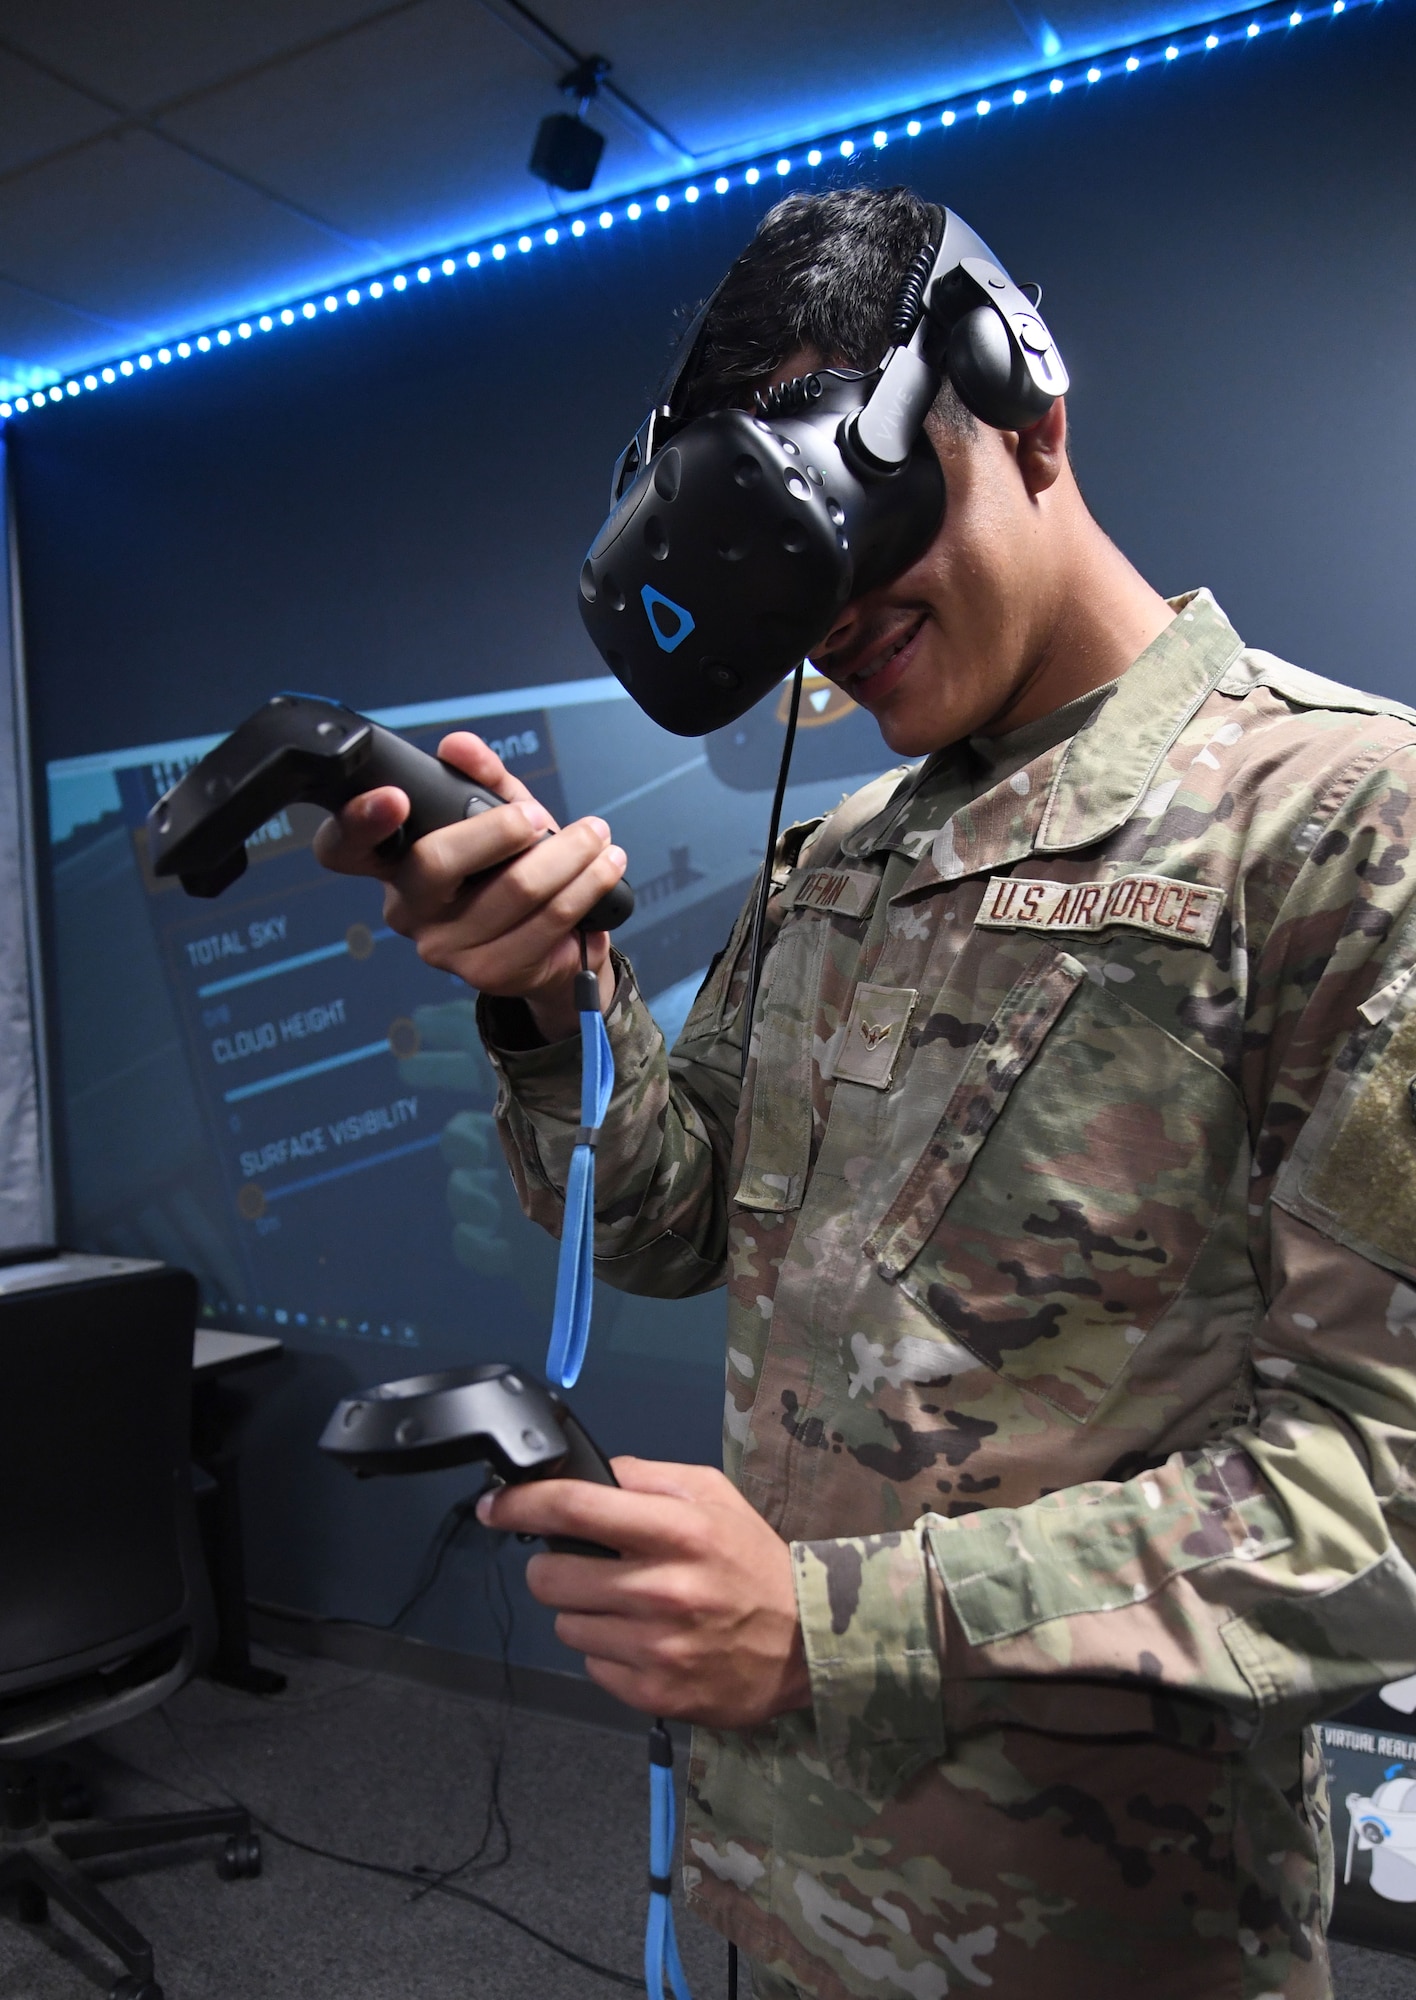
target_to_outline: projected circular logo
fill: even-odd
[[[802,692],[798,723],[798,729],[810,729],[839,722],[858,712],[857,705],[839,688],[813,669],[807,668],[803,676]],[[790,712],[791,684],[790,679],[781,687],[776,712],[776,721],[785,727]]]

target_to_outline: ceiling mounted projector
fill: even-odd
[[[604,137],[580,117],[566,113],[555,113],[544,118],[539,125],[528,167],[535,177],[553,187],[572,193],[581,193],[591,186],[605,143]]]
[[[593,54],[582,59],[559,81],[560,91],[578,102],[578,113],[554,113],[541,120],[529,163],[531,173],[550,186],[570,193],[582,193],[591,187],[605,144],[605,138],[586,121],[584,114],[612,65],[606,57]]]

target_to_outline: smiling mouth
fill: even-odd
[[[876,653],[865,665],[848,672],[841,683],[847,692],[854,696],[858,690],[869,686],[915,639],[923,626],[924,618],[923,614]]]

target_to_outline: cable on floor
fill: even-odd
[[[596,1961],[553,1938],[524,1919],[474,1891],[411,1869],[346,1854],[290,1833],[253,1808],[196,1756],[165,1709],[159,1711],[176,1745],[202,1779],[250,1817],[254,1826],[280,1843],[310,1856],[393,1880],[410,1883],[420,1894],[432,1890],[469,1904],[515,1928],[566,1961],[629,1990],[642,1991],[642,1980]]]

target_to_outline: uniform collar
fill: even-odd
[[[1175,739],[1244,647],[1207,589],[1170,600],[1176,616],[1119,680],[1113,693],[1075,734],[972,800],[960,804],[959,758],[952,748],[932,756],[879,813],[844,842],[844,851],[858,857],[891,849],[914,856],[918,863],[901,893],[1003,867],[1031,853],[1052,854],[1084,848],[1116,831],[1139,807]]]

